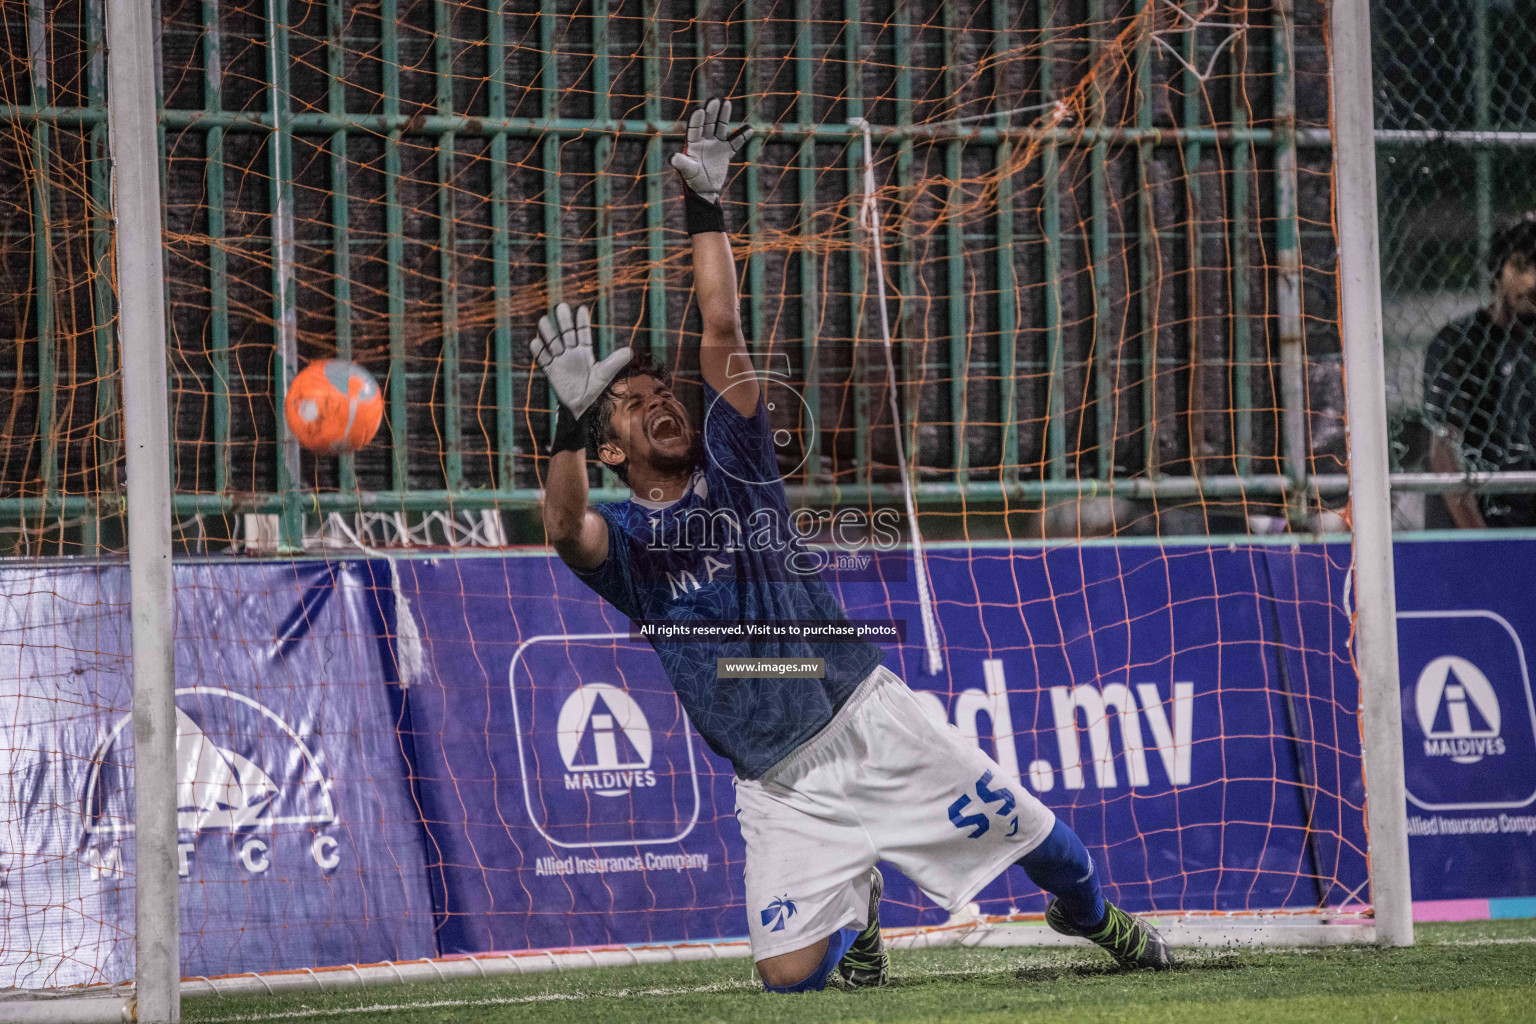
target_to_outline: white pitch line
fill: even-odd
[[[251,1022],[347,1015],[363,1013],[381,1013],[454,1007],[469,1007],[528,1004],[601,998],[623,998],[641,996],[671,996],[757,989],[756,983],[737,982],[689,987],[624,990],[594,993],[551,993],[514,997],[497,997],[469,1000],[437,1000],[323,1009],[307,1007],[297,1010],[255,1015],[238,1015],[202,1018],[203,1024],[223,1024],[227,1022]]]
[[[495,997],[467,1000],[435,1000],[324,1009],[306,1007],[296,1010],[254,1015],[238,1015],[202,1018],[203,1024],[228,1024],[341,1016],[369,1013],[390,1013],[455,1007],[466,1008],[582,1000],[639,997],[665,997],[737,991],[759,991],[758,983],[743,981],[696,986],[582,993],[550,993],[511,997]],[[1179,956],[1181,962],[1218,960],[1253,952],[1306,954],[1337,951],[1340,947],[1285,947],[1272,950],[1237,949],[1183,950]],[[1536,944],[1536,936],[1433,940],[1420,945],[1462,947]],[[994,969],[902,970],[901,976],[909,978],[935,978],[969,976],[998,972]],[[1059,967],[1097,963],[1097,957],[1053,956],[1048,959],[1037,959],[1031,962],[1039,966]]]
[[[439,1000],[325,1009],[305,1008],[298,1010],[256,1015],[241,1015],[201,1018],[202,1024],[227,1024],[354,1014],[372,1012],[390,1012],[440,1008],[527,1004],[564,1001],[655,996],[675,996],[735,991],[760,991],[759,983],[742,981],[698,986],[633,990],[624,989],[585,993],[550,993],[513,997],[494,997],[470,1000]],[[977,968],[973,969],[903,970],[902,975],[909,978],[919,977],[932,978],[972,976],[998,972],[994,969]],[[1084,958],[1054,957],[1045,966],[1070,966],[1084,963]],[[1208,952],[1202,958],[1207,959],[1224,954],[1218,952]]]
[[[1424,945],[1445,946],[1473,946],[1519,944],[1531,944],[1536,943],[1536,936],[1523,936],[1519,937],[1487,938],[1458,940],[1448,939],[1423,943]]]

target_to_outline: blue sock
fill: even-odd
[[[823,990],[831,974],[852,944],[858,933],[856,929],[844,928],[829,936],[826,953],[814,971],[808,976],[797,983],[785,986],[763,985],[767,991],[778,993],[795,993]]]
[[[1107,912],[1102,890],[1089,853],[1077,835],[1059,818],[1049,835],[1040,845],[1018,861],[1034,884],[1057,898],[1068,917],[1075,926],[1086,931],[1093,931],[1102,925]]]

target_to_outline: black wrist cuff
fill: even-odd
[[[588,446],[588,426],[595,412],[596,404],[580,417],[576,416],[562,403],[557,404],[555,435],[549,451],[551,456],[564,451],[586,451]]]
[[[726,228],[722,208],[716,203],[712,203],[685,186],[684,191],[686,231],[690,236],[703,233],[725,232]]]

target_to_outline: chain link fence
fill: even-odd
[[[1529,4],[1519,0],[1375,0],[1372,5],[1384,318],[1389,410],[1394,422],[1394,469],[1401,471],[1515,471],[1535,469],[1530,446],[1531,420],[1536,417],[1536,335],[1519,317],[1496,313],[1491,261],[1500,230],[1536,206],[1536,25]],[[1476,502],[1488,525],[1534,526],[1529,494],[1484,494]],[[1463,526],[1438,498],[1400,497],[1398,528]],[[1437,436],[1454,459],[1437,458]]]

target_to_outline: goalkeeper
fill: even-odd
[[[1049,895],[1047,922],[1057,931],[1094,940],[1123,966],[1170,967],[1167,944],[1151,927],[1105,901],[1093,863],[1078,836],[956,729],[932,722],[872,644],[764,639],[701,642],[653,638],[653,644],[694,728],[736,770],[736,814],[746,844],[745,887],[751,947],[766,989],[789,992],[821,989],[835,970],[854,987],[884,984],[889,970],[878,921],[882,860],[900,869],[939,905],[954,912],[1014,862]],[[589,311],[561,305],[541,321],[532,352],[560,401],[542,515],[551,542],[560,557],[594,590],[634,621],[692,622],[844,620],[842,607],[819,576],[798,571],[804,549],[792,525],[758,380],[750,371],[740,322],[734,260],[719,199],[733,155],[741,151],[752,129],[729,131],[730,103],[712,100],[689,116],[685,149],[671,159],[682,179],[696,295],[703,323],[699,362],[707,411],[701,431],[674,395],[669,373],[622,348],[598,363],[593,357]],[[717,658],[823,659],[823,678],[719,678]],[[588,507],[587,460],[589,451],[630,486],[631,499]],[[708,522],[705,538],[688,524]]]

